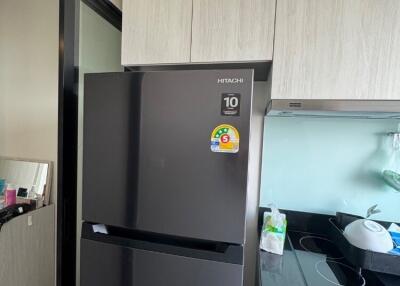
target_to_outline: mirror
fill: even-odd
[[[17,191],[17,198],[32,199],[41,201],[45,205],[49,204],[51,186],[52,164],[51,162],[8,158],[4,157],[0,157],[0,184],[4,183],[12,185]],[[0,196],[3,196],[2,189],[0,185]]]

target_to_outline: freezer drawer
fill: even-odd
[[[84,286],[126,286],[155,286],[159,285],[170,286],[242,286],[243,274],[243,265],[233,264],[180,256],[126,247],[114,244],[110,244],[86,239],[81,239],[81,285]]]

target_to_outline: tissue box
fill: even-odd
[[[286,234],[287,222],[285,214],[278,213],[280,212],[276,210],[271,212],[264,212],[264,222],[262,230],[260,246],[261,249],[271,253],[282,255],[283,253],[284,246]]]

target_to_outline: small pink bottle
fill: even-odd
[[[16,204],[16,189],[11,185],[7,185],[7,187],[4,193],[5,201],[5,207],[10,206]]]

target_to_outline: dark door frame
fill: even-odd
[[[77,205],[77,167],[78,133],[78,92],[79,58],[79,34],[80,0],[59,0],[59,92],[58,99],[59,103],[58,108],[58,146],[57,197],[57,245],[56,250],[57,254],[56,281],[56,286],[73,286],[76,282],[76,223],[77,219],[76,215]],[[81,0],[114,26],[120,30],[122,26],[122,12],[107,0]]]

